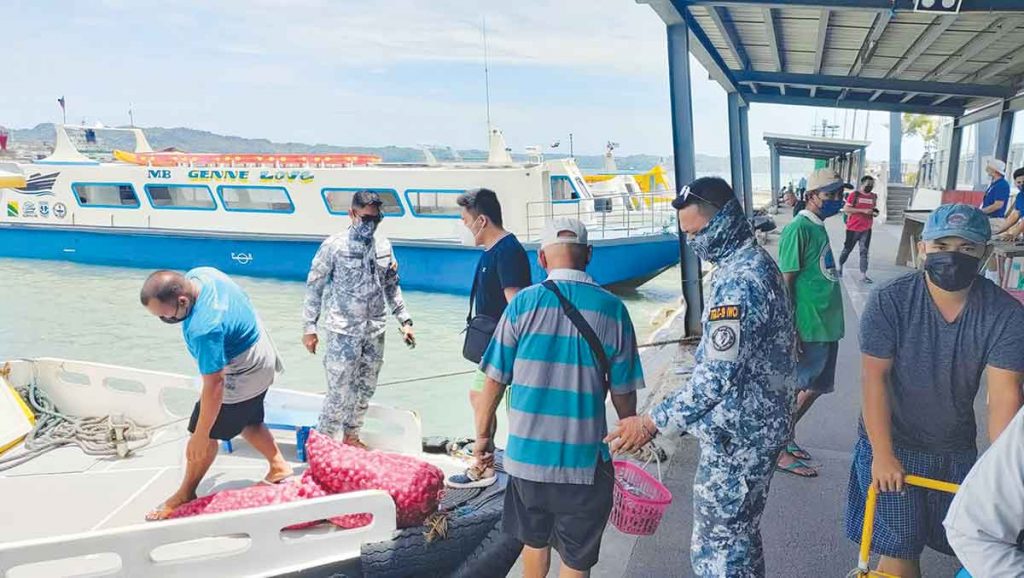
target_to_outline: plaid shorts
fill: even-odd
[[[953,498],[951,493],[906,486],[903,492],[880,493],[878,497],[871,549],[876,554],[907,560],[917,560],[926,546],[948,555],[955,555],[947,541],[942,523]],[[896,447],[894,450],[906,473],[959,484],[964,480],[977,458],[975,450],[938,453],[929,453]],[[861,436],[856,444],[850,476],[846,517],[846,534],[853,542],[860,543],[864,517],[867,491],[871,481],[872,450],[868,438]]]

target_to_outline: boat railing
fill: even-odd
[[[676,211],[670,206],[674,196],[669,193],[629,193],[624,191],[617,194],[599,196],[589,199],[580,199],[527,202],[527,239],[538,239],[548,223],[552,218],[569,217],[578,219],[586,224],[593,238],[617,238],[642,236],[676,231]]]

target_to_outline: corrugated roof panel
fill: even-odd
[[[802,74],[809,74],[813,73],[814,59],[814,54],[809,52],[797,52],[791,53],[787,52],[786,61],[786,66],[787,72]]]
[[[801,8],[786,7],[777,9],[777,11],[783,18],[792,18],[807,19],[817,21],[821,13],[820,9],[808,8]]]
[[[976,33],[964,32],[955,32],[947,31],[932,43],[925,53],[931,54],[949,56],[958,52],[969,42],[980,35]]]
[[[761,21],[762,17],[761,7],[752,6],[734,5],[727,8],[726,11],[733,21]]]
[[[864,29],[858,28],[830,27],[829,31],[827,49],[838,49],[859,51],[863,45],[867,31]]]
[[[890,26],[894,24],[929,24],[934,20],[935,16],[930,14],[924,13],[903,11],[896,13],[895,17],[890,22]]]
[[[756,44],[768,44],[768,39],[766,25],[762,22],[734,22],[733,24],[741,40],[745,44],[749,43]]]
[[[870,11],[833,11],[830,17],[830,25],[851,27],[870,28],[874,21],[875,13]]]
[[[954,23],[951,25],[950,30],[966,31],[980,31],[985,29],[994,22],[995,18],[990,14],[982,12],[968,12],[959,14]]]
[[[817,25],[809,31],[801,27],[793,26],[787,26],[782,32],[780,39],[786,50],[801,51],[812,51],[816,49],[817,45]]]

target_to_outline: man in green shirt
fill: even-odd
[[[841,211],[843,183],[830,169],[815,171],[808,181],[806,206],[782,232],[779,248],[779,265],[793,301],[798,335],[798,356],[795,374],[798,392],[796,409],[793,421],[794,426],[821,395],[834,391],[835,372],[839,343],[844,334],[844,323],[842,295],[835,263],[824,221]],[[816,477],[818,472],[805,462],[812,457],[791,439],[777,461],[778,470],[805,477]]]

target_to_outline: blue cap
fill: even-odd
[[[926,241],[930,241],[946,237],[958,237],[972,242],[985,244],[991,240],[991,229],[989,217],[979,209],[973,206],[965,204],[947,204],[939,207],[931,213],[924,227],[922,239]]]

